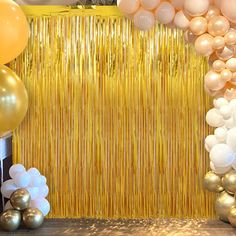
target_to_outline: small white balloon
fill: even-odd
[[[210,135],[206,137],[205,142],[205,147],[208,152],[210,152],[213,147],[217,144],[219,143],[219,142],[215,136],[216,135]]]
[[[34,168],[30,168],[27,172],[32,176],[40,176],[41,175],[38,169]]]
[[[234,129],[229,130],[227,136],[226,144],[231,147],[234,151],[235,153],[236,151],[236,128],[232,128]]]
[[[30,194],[31,198],[31,200],[36,200],[34,199],[38,198],[39,194],[39,188],[37,187],[29,187],[27,188],[26,188]]]
[[[224,144],[217,144],[211,149],[210,154],[210,158],[216,168],[222,168],[231,166],[232,164],[235,160],[235,154],[234,152],[228,145]]]
[[[41,176],[32,176],[31,179],[29,186],[32,187],[38,187],[42,185],[42,181]]]
[[[47,197],[49,193],[49,189],[47,185],[45,185],[39,188],[39,198],[46,198]]]
[[[12,179],[5,181],[2,185],[1,187],[1,191],[2,195],[6,198],[10,198],[10,196],[11,196],[13,192],[17,190],[17,187]]]
[[[224,125],[224,121],[222,116],[218,110],[214,108],[214,109],[209,110],[207,113],[206,117],[206,121],[210,126],[215,127],[220,127]]]
[[[221,106],[219,112],[220,110],[220,112],[224,119],[229,119],[231,116],[232,110],[230,106],[228,105],[223,105],[225,106]]]
[[[220,142],[225,142],[226,141],[227,133],[227,129],[225,128],[217,128],[214,133],[215,133],[215,135],[216,139]]]
[[[232,99],[229,104],[231,107],[232,108],[236,108],[236,99]]]
[[[225,128],[226,126],[229,130],[230,129],[236,126],[235,121],[233,118],[229,118],[231,119],[225,120]]]
[[[46,185],[47,181],[46,177],[42,175],[40,176],[41,182],[41,186]]]
[[[229,104],[227,100],[224,98],[219,98],[214,100],[214,104],[215,108],[219,108],[218,109],[225,105],[228,105]]]
[[[14,178],[13,179],[16,186],[20,188],[25,188],[30,184],[31,180],[31,176],[26,172],[24,172],[16,174]]]
[[[16,164],[12,166],[11,167],[9,170],[9,174],[11,178],[14,178],[16,174],[21,173],[26,171],[25,167],[23,165],[19,164]]]
[[[48,201],[44,198],[41,198],[31,201],[30,205],[31,207],[39,209],[43,214],[45,216],[49,213],[50,209],[50,205]]]
[[[4,207],[4,211],[9,209],[13,209],[13,206],[11,204],[10,200],[8,201],[7,202]]]

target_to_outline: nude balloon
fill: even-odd
[[[184,8],[189,15],[192,16],[199,16],[203,15],[208,11],[209,5],[209,0],[185,0],[184,4]]]
[[[174,20],[174,24],[179,28],[184,30],[188,28],[189,27],[189,23],[190,23],[188,19],[184,13],[183,11],[180,11],[176,13]]]
[[[225,84],[225,81],[221,80],[221,78],[220,74],[217,74],[219,73],[212,71],[210,71],[206,74],[205,79],[205,85],[211,90],[219,90],[223,88]]]
[[[180,10],[182,10],[184,5],[184,0],[171,0],[171,3],[175,9]]]
[[[140,29],[144,31],[151,29],[154,25],[155,21],[154,15],[150,11],[142,9],[140,9],[134,16],[134,25]]]
[[[152,10],[154,9],[159,5],[161,0],[141,0],[140,2],[143,8],[147,9],[148,10]]]
[[[223,16],[216,16],[212,18],[211,18],[208,25],[208,31],[211,35],[216,36],[224,36],[226,34],[230,27],[230,24],[228,20]]]
[[[236,4],[235,0],[222,0],[221,3],[221,10],[223,15],[228,19],[234,23],[236,23]]]
[[[205,15],[206,20],[208,20],[208,21],[215,16],[219,16],[220,14],[220,9],[214,5],[210,5],[208,11]]]
[[[175,16],[175,10],[173,6],[168,2],[164,1],[165,2],[162,2],[156,10],[155,12],[155,16],[158,21],[163,24],[168,24],[172,22]]]
[[[139,0],[118,0],[117,3],[117,4],[121,11],[127,14],[132,14],[137,11],[140,5],[140,4]]]
[[[213,52],[212,44],[213,42],[213,37],[211,35],[207,34],[204,34],[200,36],[196,39],[195,44],[195,48],[197,53],[204,56],[210,56]]]
[[[195,17],[190,21],[190,25],[189,26],[191,31],[196,35],[200,35],[206,32],[207,30],[207,25],[208,27],[207,20],[203,17]]]

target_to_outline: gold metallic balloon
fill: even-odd
[[[25,226],[30,229],[34,229],[38,228],[43,224],[44,218],[44,217],[41,211],[36,208],[27,208],[23,213],[23,221]]]
[[[1,229],[5,230],[6,231],[15,231],[20,226],[21,222],[21,213],[19,211],[11,209],[4,211],[0,216],[0,225]]]
[[[19,210],[24,210],[29,207],[31,197],[30,199],[30,193],[25,189],[19,189],[14,192],[13,193],[10,198],[11,205],[12,205],[14,209]]]
[[[222,192],[224,190],[221,184],[221,179],[218,175],[211,171],[207,173],[204,178],[204,185],[205,189],[206,189],[211,192]]]
[[[228,193],[233,194],[236,192],[236,171],[230,171],[229,173],[225,174],[225,175],[222,179],[222,184],[224,188]]]
[[[230,223],[231,223],[232,226],[236,227],[236,207],[232,207],[229,213],[229,214],[228,218]]]
[[[235,198],[227,193],[228,192],[222,192],[219,196],[216,201],[215,209],[217,214],[222,221],[229,222],[228,217],[229,213],[231,209],[235,204]]]
[[[18,127],[18,126],[22,121],[26,114],[28,107],[28,97],[26,89],[23,83],[16,74],[7,67],[3,65],[0,65],[0,137],[5,133],[13,130]]]

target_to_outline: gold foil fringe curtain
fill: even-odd
[[[146,33],[136,30],[130,21],[121,16],[116,7],[97,7],[93,9],[72,9],[60,7],[26,7],[25,11],[28,15],[31,27],[31,36],[28,48],[11,66],[23,80],[29,92],[30,106],[27,117],[22,125],[14,134],[14,161],[22,163],[29,167],[34,166],[40,169],[48,178],[52,208],[51,217],[143,218],[162,217],[194,217],[204,218],[214,217],[213,196],[202,189],[202,178],[209,168],[209,159],[204,149],[204,139],[208,131],[204,120],[206,111],[211,106],[203,88],[203,79],[208,64],[201,58],[196,56],[192,49],[185,46],[180,31],[167,29],[160,26]]]

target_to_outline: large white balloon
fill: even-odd
[[[30,184],[31,180],[31,175],[30,177],[29,173],[25,172],[20,173],[16,174],[14,178],[13,179],[16,186],[20,188],[25,188]]]
[[[228,145],[224,144],[216,144],[212,149],[210,153],[210,158],[212,162],[213,162],[216,168],[218,167],[222,168],[227,167],[232,165],[232,164],[235,160],[235,154],[234,152]]]
[[[26,188],[30,194],[31,198],[31,200],[35,200],[39,195],[39,188],[35,187],[28,187]]]
[[[231,166],[222,168],[218,167],[215,167],[214,163],[212,162],[210,162],[210,167],[213,172],[217,174],[221,175],[226,173],[232,169]]]
[[[16,164],[12,166],[11,167],[9,170],[9,174],[11,178],[14,178],[16,174],[21,173],[26,171],[25,167],[23,165],[19,164]]]
[[[45,216],[49,213],[50,209],[50,205],[48,201],[44,198],[39,198],[41,199],[38,199],[31,201],[30,205],[31,207],[39,209],[43,214]]]
[[[214,108],[214,109],[209,110],[207,113],[206,117],[206,121],[210,126],[215,127],[220,127],[224,125],[224,121],[222,116],[218,110]]]

